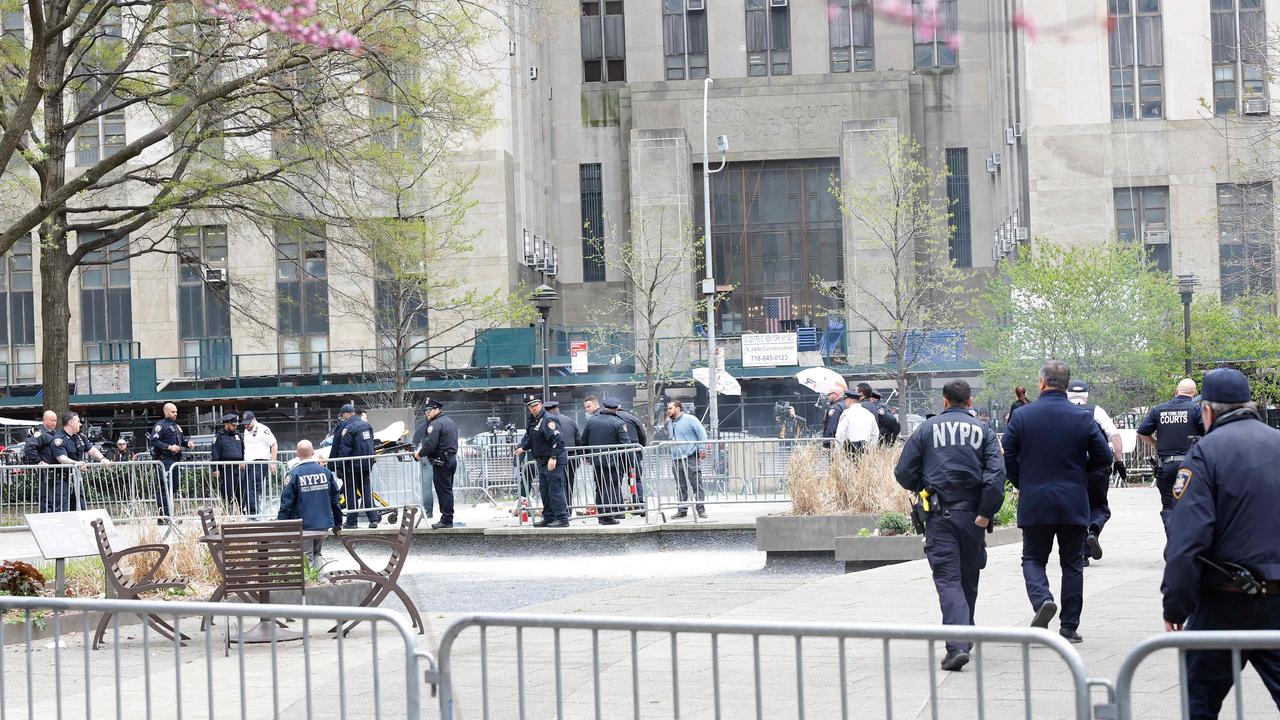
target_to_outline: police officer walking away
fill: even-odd
[[[150,443],[153,457],[163,464],[164,476],[158,484],[156,503],[162,517],[156,522],[162,525],[167,524],[173,513],[172,497],[176,494],[177,478],[169,471],[175,463],[180,462],[186,449],[194,448],[194,442],[187,437],[177,422],[177,407],[170,402],[163,405],[164,416],[152,429]]]
[[[440,508],[440,520],[432,525],[433,529],[452,528],[454,515],[453,481],[457,469],[458,431],[456,423],[449,417],[443,414],[442,404],[434,400],[426,402],[426,417],[428,422],[422,442],[415,453],[415,459],[426,459],[432,466],[432,482]]]
[[[516,451],[517,458],[528,452],[536,462],[543,508],[543,517],[534,526],[559,528],[568,527],[568,509],[566,491],[566,482],[563,465],[567,462],[564,440],[561,434],[556,417],[546,412],[539,396],[528,400],[526,404],[529,412],[529,418],[521,445]]]
[[[1091,412],[1073,404],[1065,397],[1071,374],[1067,364],[1051,359],[1039,371],[1040,398],[1018,410],[1010,420],[1003,438],[1007,479],[1020,490],[1017,522],[1023,533],[1022,569],[1028,596],[1035,614],[1031,625],[1045,629],[1057,611],[1045,569],[1053,543],[1057,541],[1062,572],[1062,610],[1060,634],[1072,643],[1083,642],[1077,631],[1083,608],[1083,553],[1090,513],[1087,474],[1108,467],[1113,461],[1112,452]]]
[[[339,489],[332,473],[314,460],[312,443],[304,439],[297,443],[295,451],[299,463],[287,474],[282,490],[277,520],[302,519],[304,530],[330,530],[337,535],[343,522],[343,514],[339,502]],[[321,554],[322,538],[310,542],[307,553],[310,564],[314,568],[321,566]]]
[[[73,493],[73,472],[85,466],[85,455],[104,464],[111,463],[102,454],[81,432],[81,418],[76,412],[63,413],[61,429],[55,434],[52,446],[52,454],[56,463],[74,468],[66,468],[66,474],[55,480],[53,504],[55,512],[62,512],[80,508],[84,498],[79,496],[74,504],[71,500]]]
[[[1207,429],[1204,438],[1192,447],[1178,471],[1172,491],[1176,501],[1167,529],[1169,536],[1162,587],[1165,630],[1280,630],[1280,529],[1275,522],[1276,507],[1280,507],[1280,479],[1275,472],[1280,463],[1280,432],[1265,425],[1252,400],[1248,381],[1240,371],[1228,367],[1209,371],[1203,379],[1203,422]],[[1191,720],[1217,718],[1224,698],[1233,686],[1232,653],[1226,650],[1187,650],[1185,673]],[[1280,650],[1241,650],[1240,663],[1251,662],[1280,709]]]
[[[969,413],[972,403],[970,386],[964,380],[953,380],[943,387],[944,412],[924,422],[906,441],[894,473],[899,484],[913,493],[929,490],[931,511],[925,526],[925,550],[939,598],[944,625],[973,625],[980,571],[986,564],[985,534],[1004,499],[1005,466],[996,433]],[[949,642],[941,667],[945,670],[959,670],[970,660],[968,643]]]
[[[566,445],[566,450],[569,460],[565,466],[567,486],[566,497],[571,508],[573,506],[576,477],[575,448],[578,444],[579,429],[572,418],[559,412],[560,402],[553,398],[545,401],[545,409],[551,414],[555,415]]]
[[[344,528],[351,529],[357,527],[357,508],[365,506],[369,529],[377,528],[380,515],[374,508],[370,484],[374,448],[373,431],[371,425],[356,414],[354,406],[349,403],[342,406],[339,413],[340,425],[336,428],[331,456],[343,459],[339,468],[343,478],[343,489],[347,513]]]
[[[621,521],[615,516],[623,511],[622,500],[623,475],[626,462],[623,452],[611,452],[606,456],[596,456],[591,460],[595,486],[595,501],[598,523],[604,525],[616,525]],[[616,400],[606,398],[604,408],[593,413],[587,419],[580,433],[580,445],[591,447],[623,446],[630,443],[626,423],[617,416],[618,404]]]
[[[836,436],[836,432],[839,426],[841,416],[845,408],[843,401],[846,394],[846,388],[842,385],[837,385],[828,389],[826,395],[828,402],[828,408],[824,411],[822,436],[825,440],[824,447],[831,447],[832,441]]]
[[[1122,458],[1123,446],[1119,430],[1107,412],[1099,406],[1089,403],[1089,384],[1080,380],[1074,380],[1069,383],[1067,394],[1068,401],[1091,411],[1096,422],[1111,446],[1114,459],[1113,466],[1090,472],[1088,479],[1088,487],[1090,506],[1090,520],[1082,553],[1084,557],[1083,564],[1088,567],[1091,560],[1101,560],[1102,554],[1100,535],[1112,513],[1109,507],[1108,494],[1113,469],[1123,477],[1126,472]]]
[[[245,479],[245,454],[244,439],[239,427],[239,418],[234,412],[222,415],[223,428],[216,433],[211,448],[211,460],[215,463],[236,463],[225,465],[214,465],[212,473],[214,477],[220,479],[220,494],[228,509],[238,507],[241,513],[253,514],[250,508],[250,492]]]
[[[1200,406],[1193,400],[1197,389],[1194,381],[1190,378],[1179,381],[1174,397],[1169,401],[1153,407],[1136,430],[1141,441],[1155,448],[1160,464],[1157,474],[1156,484],[1161,500],[1161,518],[1168,538],[1168,522],[1174,506],[1173,488],[1178,470],[1185,459],[1193,438],[1203,435]]]

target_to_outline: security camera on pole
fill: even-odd
[[[718,437],[719,416],[718,412],[717,373],[720,369],[717,355],[715,321],[715,302],[716,290],[712,246],[712,226],[710,192],[710,175],[725,169],[728,138],[724,135],[717,136],[717,148],[721,155],[721,165],[714,170],[710,169],[709,160],[708,97],[712,78],[708,77],[704,79],[703,128],[703,180],[705,263],[706,273],[702,289],[706,301],[708,356],[709,425],[711,437]]]

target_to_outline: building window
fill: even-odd
[[[838,159],[821,159],[732,163],[711,178],[712,237],[716,284],[735,286],[718,314],[718,331],[730,336],[779,328],[784,332],[794,332],[796,327],[815,327],[820,331],[831,329],[827,322],[841,313],[819,287],[843,280],[842,218],[838,202],[830,191],[831,178],[840,176]],[[703,228],[701,184],[697,184],[695,225]]]
[[[956,67],[958,63],[958,50],[954,41],[958,32],[958,15],[957,0],[937,0],[931,5],[929,0],[912,0],[913,20],[914,67],[918,69]]]
[[[1221,299],[1226,301],[1249,294],[1272,296],[1275,291],[1275,245],[1273,191],[1271,182],[1250,184],[1218,184],[1218,213]]]
[[[1171,272],[1171,240],[1168,219],[1169,191],[1167,186],[1155,187],[1116,188],[1114,192],[1117,239],[1123,242],[1138,242],[1144,247],[1151,262],[1162,272]]]
[[[746,45],[749,76],[791,75],[789,9],[787,0],[746,0]]]
[[[2,11],[3,19],[3,38],[12,38],[20,42],[24,41],[25,37],[24,15],[21,9],[9,10]]]
[[[1211,23],[1214,101],[1214,113],[1220,116],[1231,114],[1265,115],[1270,111],[1266,91],[1266,56],[1268,48],[1263,0],[1211,0]]]
[[[81,321],[81,338],[84,348],[83,358],[88,361],[102,361],[126,359],[132,356],[132,323],[129,242],[126,236],[105,248],[88,252],[80,271],[81,295],[80,299]],[[101,238],[101,232],[79,232],[77,240],[81,246]]]
[[[82,167],[91,166],[119,152],[126,145],[125,114],[122,108],[107,112],[102,112],[120,105],[120,99],[113,94],[100,104],[88,110],[97,114],[77,129],[76,146],[76,165]],[[98,88],[97,81],[90,80],[85,82],[76,94],[78,112],[85,112]]]
[[[391,72],[378,71],[369,79],[370,112],[373,141],[388,150],[410,152],[419,150],[421,142],[421,123],[416,113],[412,99],[416,95],[417,72],[398,63]]]
[[[828,0],[828,11],[831,72],[836,73],[874,71],[874,17],[871,0]]]
[[[184,373],[203,377],[230,371],[231,345],[227,266],[227,228],[220,226],[187,226],[177,228],[179,265],[178,307],[179,311],[179,327]]]
[[[1112,112],[1113,119],[1158,119],[1163,117],[1163,67],[1162,28],[1160,0],[1109,0],[1110,25],[1109,52]]]
[[[972,257],[970,191],[967,148],[949,148],[944,151],[947,170],[947,193],[950,235],[949,242],[949,257],[957,267],[972,267]]]
[[[625,81],[625,46],[623,0],[583,0],[581,7],[580,32],[585,83],[597,82]]]
[[[322,353],[328,350],[329,318],[326,243],[323,226],[309,223],[276,226],[278,320],[277,325],[282,372],[308,372],[322,363]]]
[[[34,299],[32,279],[32,239],[28,236],[16,241],[0,267],[0,371],[5,382],[20,383],[35,383],[38,366],[35,353]]]
[[[400,276],[397,270],[381,265],[378,278],[375,282],[376,330],[379,346],[379,362],[384,368],[399,367],[410,371],[427,362],[430,356],[428,322],[429,308],[424,293],[424,285],[411,275]]]
[[[580,165],[580,200],[582,228],[583,282],[604,282],[606,277],[604,238],[604,214],[602,184],[602,165],[597,163]]]
[[[666,80],[700,79],[708,76],[707,17],[704,0],[663,0],[663,26],[665,65],[665,76]]]

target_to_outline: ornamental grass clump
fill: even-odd
[[[795,515],[820,515],[910,513],[910,494],[897,484],[893,472],[901,447],[874,447],[852,458],[842,449],[827,449],[816,443],[799,449],[791,456],[788,468],[788,482]]]

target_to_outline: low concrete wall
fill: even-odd
[[[879,519],[874,515],[844,515],[810,516],[771,515],[757,518],[757,548],[768,553],[825,553],[828,557],[836,548],[836,537],[855,535],[863,528],[875,528]]]
[[[925,559],[923,537],[918,535],[905,536],[841,537],[836,539],[834,555],[836,561],[844,563],[846,573],[868,569],[885,565]],[[998,528],[985,539],[988,548],[1015,543],[1021,541],[1021,531],[1015,527]]]

